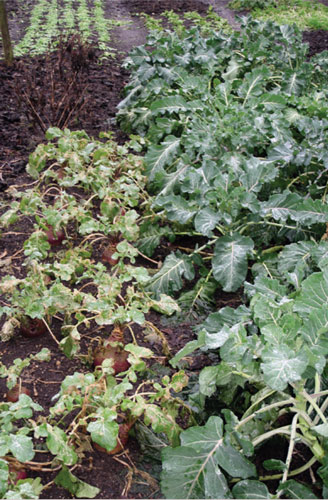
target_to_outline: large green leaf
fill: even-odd
[[[304,86],[304,78],[302,78],[302,73],[301,75],[296,71],[289,71],[287,72],[286,72],[284,80],[282,86],[282,90],[288,94],[289,95],[295,94],[298,95]]]
[[[195,230],[208,237],[211,237],[213,233],[212,232],[215,227],[218,223],[220,219],[220,215],[208,207],[207,207],[200,210],[197,214],[194,220]]]
[[[318,498],[312,491],[311,489],[304,485],[292,479],[284,482],[279,485],[278,489],[279,493],[281,491],[286,498],[293,499],[314,499]]]
[[[242,324],[236,324],[230,328],[230,334],[228,339],[224,343],[220,350],[220,355],[222,359],[228,362],[233,362],[241,360],[244,355],[248,349],[247,331]]]
[[[148,224],[140,227],[140,236],[136,244],[139,250],[146,255],[150,257],[152,256],[155,250],[160,243],[161,237],[162,237],[171,233],[167,227],[160,227],[156,224]]]
[[[252,96],[256,96],[260,94],[263,90],[263,85],[269,75],[269,71],[267,67],[263,66],[261,68],[257,68],[253,70],[245,75],[243,82],[238,91],[239,96],[244,97],[244,106],[248,100]]]
[[[213,273],[214,277],[221,285],[224,291],[236,291],[244,281],[246,277],[248,266],[248,258],[251,254],[254,246],[254,243],[251,238],[236,233],[231,236],[224,236],[218,239],[215,245],[214,252],[214,256],[212,261]]]
[[[311,260],[312,253],[317,245],[312,241],[302,241],[300,242],[286,245],[279,255],[278,269],[282,272],[289,272],[294,271],[297,266],[302,265],[309,265],[309,261]]]
[[[320,348],[322,354],[324,355],[328,354],[328,309],[326,304],[321,307],[321,308],[313,310],[310,314],[308,318],[304,323],[304,325],[301,329],[301,333],[303,337],[307,342],[311,349]]]
[[[199,376],[199,389],[201,393],[206,396],[212,396],[215,392],[217,387],[217,383],[218,371],[219,365],[210,366],[203,368]]]
[[[183,197],[179,195],[170,194],[170,195],[163,197],[158,197],[154,204],[155,208],[163,207],[166,211],[166,216],[168,220],[176,222],[180,224],[185,224],[191,220],[193,216],[197,213],[197,207],[189,202]]]
[[[253,157],[246,160],[243,166],[243,171],[240,176],[240,181],[245,187],[248,192],[252,192],[257,193],[263,188],[263,184],[267,182],[273,181],[278,174],[278,169],[273,166],[272,162],[262,161],[254,157]]]
[[[294,310],[302,314],[309,314],[313,311],[321,310],[322,306],[327,307],[328,301],[328,270],[325,274],[321,272],[311,274],[307,279],[303,281],[300,295],[296,298]],[[327,277],[325,280],[325,276]]]
[[[228,66],[226,69],[225,73],[222,73],[222,78],[226,81],[234,80],[237,76],[242,66],[234,57],[232,57],[229,62]],[[220,91],[222,86],[221,84]]]
[[[282,391],[287,387],[288,383],[291,383],[301,379],[301,377],[307,366],[308,360],[306,355],[302,352],[297,353],[286,345],[281,345],[279,346],[269,346],[262,352],[262,362],[261,366],[264,375],[264,379],[268,386],[275,390]]]
[[[244,480],[237,483],[232,489],[233,496],[237,499],[247,499],[251,500],[264,499],[270,499],[271,497],[270,493],[268,489],[265,484],[259,481],[251,480]]]
[[[159,189],[158,196],[166,195],[174,192],[176,186],[180,186],[181,182],[183,181],[187,171],[190,167],[187,161],[186,163],[182,157],[180,162],[179,160],[177,167],[175,171],[171,173],[163,172],[158,172],[156,176],[154,184],[159,185]]]
[[[177,113],[181,111],[194,110],[203,108],[201,102],[186,101],[182,96],[176,95],[174,96],[170,96],[153,102],[150,108],[152,112],[157,113],[165,114],[166,113]]]
[[[179,150],[180,146],[180,138],[170,135],[159,145],[152,145],[145,156],[145,163],[147,170],[149,180],[153,180],[156,173],[157,172],[162,170],[164,166],[168,165],[177,154]]]
[[[202,498],[211,499],[219,498],[223,499],[231,497],[227,481],[224,475],[218,468],[212,454],[206,453],[197,453],[190,447],[184,447],[172,448],[168,447],[163,449],[162,454],[161,490],[167,499],[198,499]]]
[[[273,147],[268,150],[268,159],[271,161],[277,161],[288,164],[289,163],[294,159],[295,153],[295,144],[290,141],[283,140],[285,141],[283,143],[279,143]]]
[[[253,303],[259,299],[268,300],[274,300],[278,303],[287,297],[288,293],[287,287],[283,285],[276,279],[268,278],[264,276],[259,276],[255,281],[253,285],[248,283],[245,285],[245,289],[249,297],[255,296]]]
[[[266,216],[271,215],[276,220],[286,222],[288,218],[298,222],[303,225],[328,222],[328,205],[323,203],[321,200],[304,199],[300,195],[286,191],[286,192],[282,194],[274,195],[266,202],[261,203],[261,215]]]
[[[220,468],[233,477],[247,478],[256,475],[255,466],[244,457],[238,450],[234,448],[223,434],[223,423],[220,417],[210,417],[205,426],[199,426],[190,428],[181,433],[181,446],[177,448],[167,448],[162,451],[163,467],[161,486],[166,498],[231,498],[231,494],[225,477]]]
[[[328,242],[323,240],[313,249],[313,258],[316,263],[321,270],[324,271],[328,266]]]
[[[175,254],[171,254],[167,256],[162,267],[159,272],[154,275],[147,288],[154,293],[157,298],[159,298],[161,293],[169,295],[181,289],[183,285],[183,277],[189,280],[193,279],[194,275],[194,268],[190,259],[186,256],[178,252]]]

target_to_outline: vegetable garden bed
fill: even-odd
[[[311,32],[302,36],[314,47],[310,55],[297,28],[243,19],[240,31],[234,32],[214,13],[226,10],[226,2],[213,2],[214,11],[204,2],[110,2],[80,1],[79,33],[62,40],[54,52],[22,59],[1,74],[5,97],[0,118],[5,125],[2,143],[1,253],[0,257],[2,330],[0,379],[3,396],[0,416],[1,426],[0,493],[6,498],[140,498],[325,498],[327,490],[327,278],[327,95],[328,52],[322,53],[327,39]],[[74,10],[76,3],[51,1],[55,16],[46,19],[56,37],[73,17],[61,17],[59,7]],[[122,67],[123,53],[112,59],[108,52],[132,48],[134,39],[145,43],[146,27],[154,27],[145,46],[134,49]],[[13,2],[11,21],[15,12],[27,26],[27,12]],[[96,6],[92,20],[81,12]],[[23,39],[21,30],[12,26],[17,42]]]

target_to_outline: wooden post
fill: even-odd
[[[0,0],[0,31],[1,33],[3,46],[5,62],[6,64],[11,65],[13,61],[13,53],[11,41],[9,32],[7,15],[4,0]]]

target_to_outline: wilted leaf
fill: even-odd
[[[109,451],[115,448],[117,441],[119,426],[116,421],[117,416],[116,412],[108,408],[99,408],[96,415],[96,420],[89,423],[87,427],[87,431],[90,432],[92,440],[104,448]]]
[[[100,491],[100,489],[92,486],[79,479],[79,478],[71,473],[67,467],[63,467],[59,474],[55,477],[54,482],[58,485],[63,487],[67,490],[74,496],[78,498],[94,498]]]
[[[35,453],[33,447],[33,441],[31,437],[21,434],[10,434],[7,441],[9,449],[13,455],[18,461],[23,462],[29,461],[33,459]]]

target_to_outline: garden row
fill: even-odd
[[[73,33],[78,33],[85,42],[96,39],[98,47],[102,51],[103,59],[113,55],[113,51],[109,47],[111,29],[116,26],[125,22],[105,18],[105,8],[103,0],[94,0],[91,7],[87,0],[79,0],[77,3],[72,0],[38,0],[33,8],[29,19],[29,23],[24,35],[14,49],[15,56],[21,56],[26,54],[33,55],[38,55],[47,52],[53,43],[57,43],[63,35],[67,36]]]
[[[177,33],[158,31],[147,40],[152,51],[136,48],[125,64],[132,74],[119,108],[118,121],[125,131],[140,135],[139,143],[145,150],[145,167],[154,210],[172,224],[172,229],[190,236],[190,242],[201,241],[192,251],[171,253],[148,286],[155,294],[165,293],[174,295],[185,314],[195,310],[202,314],[213,304],[218,289],[230,292],[243,288],[245,303],[235,309],[227,307],[212,313],[197,327],[198,337],[183,348],[171,361],[172,367],[182,366],[184,358],[198,349],[217,354],[219,362],[203,369],[196,384],[189,388],[189,402],[202,426],[188,428],[180,435],[180,446],[163,449],[162,492],[169,498],[270,498],[266,482],[275,479],[272,493],[294,498],[315,498],[306,474],[316,463],[315,494],[327,494],[328,479],[327,472],[327,304],[328,290],[326,225],[328,221],[327,188],[328,149],[327,144],[327,85],[328,53],[324,52],[308,60],[306,45],[301,44],[301,33],[294,27],[243,19],[240,34],[214,33],[204,39],[196,29]],[[259,466],[257,459],[261,445],[276,436],[283,436],[284,457],[276,456],[274,446],[270,459]],[[154,236],[153,245],[148,244],[148,256],[156,251],[155,239],[164,229],[154,224],[140,236]],[[308,459],[297,468],[294,460],[300,446]]]
[[[85,369],[65,377],[46,417],[37,416],[44,409],[32,400],[30,392],[24,385],[24,370],[33,362],[49,361],[51,355],[56,356],[56,350],[43,349],[35,355],[15,360],[11,366],[0,364],[0,376],[6,379],[8,399],[0,404],[1,438],[1,497],[37,498],[43,487],[39,479],[25,478],[21,468],[58,471],[54,481],[77,496],[92,498],[99,493],[99,489],[82,481],[70,471],[94,448],[112,454],[122,451],[128,439],[128,432],[137,420],[147,429],[146,424],[167,438],[167,443],[177,444],[181,429],[176,421],[182,410],[190,414],[192,410],[175,396],[186,384],[188,379],[183,371],[162,378],[151,369],[155,356],[151,350],[137,344],[134,329],[137,324],[163,340],[164,352],[167,348],[164,336],[145,316],[151,308],[170,315],[179,308],[174,300],[164,294],[157,300],[145,289],[150,277],[148,269],[134,264],[140,252],[132,245],[138,237],[141,221],[156,218],[150,207],[140,158],[128,153],[127,147],[120,147],[108,137],[105,142],[92,140],[83,132],[60,131],[54,127],[47,132],[49,143],[40,145],[30,157],[28,171],[36,180],[30,189],[23,191],[13,188],[7,193],[11,196],[10,208],[1,215],[2,228],[18,228],[25,221],[33,220],[33,229],[23,245],[25,276],[6,275],[2,280],[0,286],[5,305],[0,308],[1,315],[6,317],[1,334],[2,342],[21,335],[37,340],[49,334],[55,345],[68,357],[84,361]],[[35,455],[51,452],[52,458],[48,463],[35,461]],[[56,336],[52,324],[60,323],[61,334]],[[100,255],[93,249],[101,240],[103,249]],[[129,335],[132,343],[125,341]]]

